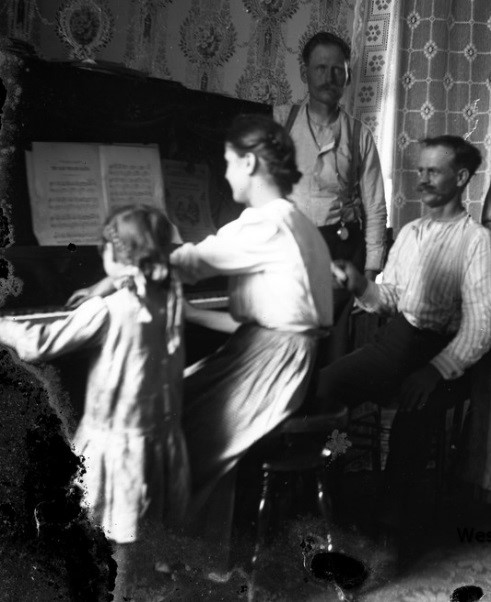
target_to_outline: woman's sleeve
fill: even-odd
[[[100,340],[108,321],[108,312],[107,307],[103,299],[98,296],[89,300],[73,311],[67,317],[48,324],[33,324],[28,322],[17,322],[11,318],[0,319],[0,342],[14,349],[18,354],[20,358],[26,361],[48,360],[86,345],[95,344]]]
[[[261,272],[267,264],[281,259],[281,248],[278,237],[279,228],[272,220],[254,221],[238,221],[223,228],[214,236],[209,236],[203,241],[195,245],[188,243],[176,250],[171,256],[171,262],[177,267],[185,280],[191,282],[220,274],[227,275]]]

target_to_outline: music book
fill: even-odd
[[[32,151],[26,151],[26,161],[29,191],[34,232],[40,245],[97,245],[100,240],[102,226],[108,214],[122,206],[147,204],[165,210],[164,190],[159,150],[157,145],[138,145],[44,142],[32,142]]]
[[[209,181],[209,173],[206,163],[188,163],[180,161],[163,159],[162,166],[164,176],[165,200],[169,218],[178,229],[183,241],[197,243],[204,239],[207,235],[217,233],[212,217],[208,195]]]

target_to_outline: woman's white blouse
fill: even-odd
[[[330,266],[330,256],[327,246],[315,226],[289,202],[283,199],[276,199],[260,207],[246,208],[238,219],[224,226],[213,236],[209,236],[197,245],[187,243],[172,253],[171,262],[179,268],[182,278],[189,282],[220,274],[229,275],[230,313],[239,322],[255,322],[267,328],[292,331],[302,331],[332,325],[332,286]]]

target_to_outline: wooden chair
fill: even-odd
[[[328,528],[332,521],[332,506],[328,489],[328,471],[332,453],[325,445],[329,435],[335,429],[345,429],[348,421],[348,409],[344,406],[330,415],[292,417],[286,420],[269,437],[278,437],[280,443],[276,452],[265,459],[261,466],[262,478],[262,490],[258,510],[256,542],[252,562],[252,569],[256,565],[260,552],[267,543],[268,529],[273,508],[275,495],[279,484],[285,485],[294,494],[300,478],[305,481],[304,476],[310,475],[311,495],[315,497],[319,513],[327,523]]]
[[[265,438],[275,443],[272,451],[263,458],[260,469],[262,487],[257,516],[257,529],[255,547],[252,560],[252,568],[254,568],[260,551],[266,543],[271,514],[274,504],[274,499],[279,483],[285,484],[290,491],[294,493],[299,480],[309,474],[311,478],[312,488],[311,495],[315,496],[316,502],[320,515],[329,523],[331,519],[331,503],[327,483],[327,473],[332,453],[326,448],[326,442],[334,429],[344,430],[348,422],[348,409],[343,405],[330,414],[316,415],[307,415],[301,410],[295,415],[288,418],[270,433]],[[305,398],[309,398],[316,393],[319,371],[324,364],[327,337],[319,340],[316,360]]]
[[[438,515],[442,506],[444,495],[447,489],[451,491],[454,484],[456,464],[459,442],[462,433],[467,400],[462,400],[457,402],[453,408],[445,408],[441,413],[439,417],[434,444],[435,486],[435,514]],[[452,410],[452,419],[450,427],[448,429],[448,412]]]

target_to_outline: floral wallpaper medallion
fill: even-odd
[[[208,89],[208,81],[216,81],[217,68],[223,66],[234,54],[236,47],[236,29],[230,17],[228,0],[220,3],[216,2],[212,4],[205,1],[201,3],[195,0],[188,15],[183,22],[180,29],[180,41],[179,45],[185,56],[194,67],[194,77],[198,87],[204,90]]]
[[[243,0],[245,9],[252,17],[247,45],[247,57],[246,68],[238,80],[235,88],[237,96],[250,100],[271,104],[282,104],[291,102],[292,95],[286,72],[284,59],[287,46],[284,36],[283,25],[299,11],[299,0]]]
[[[157,77],[169,78],[170,74],[168,69],[166,48],[168,40],[169,23],[168,8],[174,0],[131,0],[129,11],[129,18],[128,33],[124,58],[124,65],[145,72]]]
[[[284,71],[276,71],[266,68],[257,71],[251,67],[240,77],[236,87],[236,93],[239,98],[270,104],[285,104],[291,101],[292,93]]]
[[[282,22],[291,17],[297,12],[299,4],[299,0],[243,0],[244,5],[246,8],[246,12],[251,12],[254,18],[259,19],[273,19],[279,22]]]
[[[0,34],[3,35],[7,34],[10,38],[35,46],[39,43],[39,21],[36,17],[37,6],[34,0],[3,0],[0,4]]]
[[[112,13],[104,0],[67,0],[57,10],[57,34],[65,44],[71,48],[71,57],[81,60],[94,61],[96,52],[107,45],[114,35],[114,21]]]

